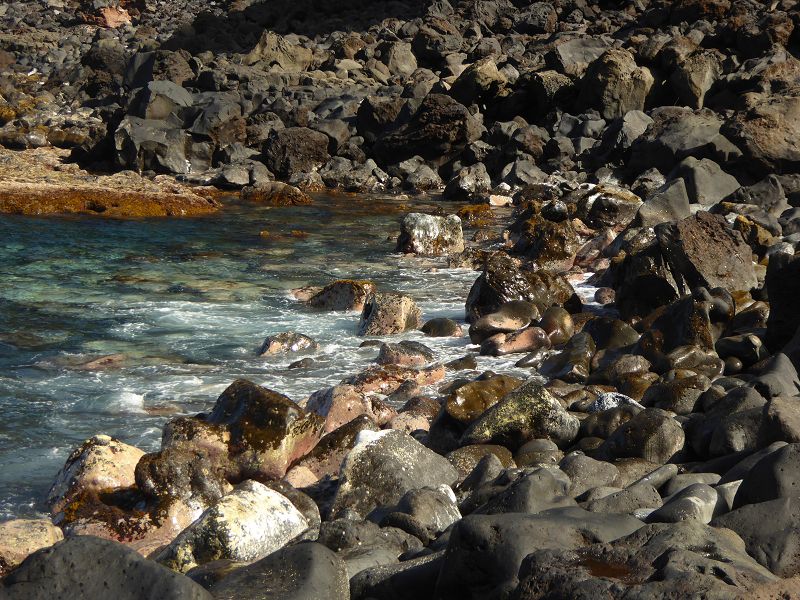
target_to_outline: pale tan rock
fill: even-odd
[[[145,453],[139,449],[116,440],[106,435],[96,435],[73,452],[57,475],[55,481],[48,494],[47,502],[52,514],[57,515],[72,501],[82,494],[97,494],[102,491],[130,487],[135,484],[135,468],[140,459]]]
[[[60,528],[52,524],[48,519],[17,519],[0,523],[0,577],[23,561],[27,556],[40,549],[48,547],[63,539],[63,534]]]

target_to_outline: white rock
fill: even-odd
[[[309,522],[285,496],[255,481],[246,481],[238,486],[215,505],[207,510],[193,523],[177,536],[170,545],[159,554],[157,561],[179,572],[185,572],[194,567],[213,560],[228,559],[240,562],[254,562],[279,549],[308,528]]]

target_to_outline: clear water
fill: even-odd
[[[477,273],[446,268],[444,259],[423,259],[395,254],[389,237],[398,230],[401,214],[416,209],[411,202],[391,199],[322,196],[310,207],[274,208],[234,205],[214,217],[182,220],[118,221],[87,218],[26,218],[0,215],[0,480],[0,519],[41,513],[43,496],[71,450],[93,434],[106,433],[148,451],[158,449],[162,424],[177,414],[191,414],[210,409],[219,393],[235,378],[245,377],[303,402],[312,391],[335,383],[373,362],[378,349],[357,347],[364,340],[355,336],[358,314],[312,312],[290,296],[291,288],[324,284],[336,278],[365,278],[375,280],[381,289],[407,292],[419,302],[426,319],[442,316],[463,319],[465,297]],[[296,355],[267,359],[256,357],[256,350],[266,335],[292,329],[313,336],[321,344],[313,369],[287,370]],[[468,339],[424,339],[445,360],[464,355],[470,348]],[[480,359],[482,368],[510,367],[513,359]],[[119,355],[105,367],[87,368],[85,363],[108,355]],[[264,229],[284,237],[267,240],[259,235]],[[290,237],[291,230],[303,230],[308,237]],[[399,337],[424,340],[418,331]]]

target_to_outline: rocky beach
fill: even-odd
[[[31,0],[0,3],[0,450],[0,598],[308,600],[800,599],[800,73],[800,4],[795,0],[523,0],[289,1],[281,0]]]

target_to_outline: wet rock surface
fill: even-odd
[[[348,365],[297,403],[279,391],[238,379],[202,414],[170,418],[156,451],[148,453],[103,435],[90,439],[70,456],[47,497],[50,520],[0,522],[0,590],[11,598],[98,597],[133,598],[555,598],[793,597],[800,594],[796,527],[800,480],[800,395],[796,250],[800,242],[798,6],[794,0],[591,2],[278,2],[185,3],[55,1],[13,2],[0,7],[0,211],[24,216],[71,213],[115,217],[198,216],[221,210],[218,189],[239,194],[239,203],[300,212],[326,187],[340,194],[398,194],[390,230],[377,232],[401,265],[421,265],[425,278],[447,267],[475,272],[467,297],[446,299],[462,308],[430,314],[427,301],[336,271],[324,287],[295,289],[298,310],[323,311],[367,339],[370,367],[354,374]],[[252,360],[277,362],[303,351],[308,362],[290,361],[297,378],[318,358],[319,344],[287,323],[250,351]],[[426,196],[420,209],[400,193]]]

